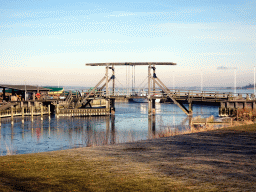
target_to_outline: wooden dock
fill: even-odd
[[[33,116],[39,116],[43,117],[45,115],[49,115],[51,114],[50,105],[46,106],[44,106],[41,102],[40,104],[38,103],[31,105],[31,103],[29,101],[25,106],[23,102],[14,102],[16,103],[11,103],[5,104],[9,106],[7,109],[1,110],[0,111],[0,127],[1,125],[1,119],[4,118],[11,118],[11,122],[13,123],[13,118],[16,117],[22,117],[22,122],[24,122],[24,117],[27,116],[31,116],[32,121],[33,120]],[[5,108],[5,106],[2,106],[2,108]]]
[[[59,110],[59,112],[55,114],[59,116],[69,116],[73,117],[90,116],[101,116],[110,115],[110,113],[109,109],[105,108],[85,108],[83,109],[67,109]]]

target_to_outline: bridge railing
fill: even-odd
[[[250,93],[234,93],[230,92],[212,91],[205,91],[191,90],[173,89],[169,89],[171,94],[175,97],[178,98],[186,97],[195,98],[205,98],[226,99],[241,99],[254,100],[255,98],[254,94]],[[142,89],[138,88],[134,89],[128,88],[130,89],[124,88],[116,88],[114,94],[113,92],[111,88],[110,88],[108,94],[109,92],[109,96],[127,96],[125,97],[134,96],[148,96],[148,90],[146,89]],[[155,91],[151,90],[151,96],[163,97],[166,96],[161,89],[157,88],[156,87]],[[103,91],[96,91],[98,92],[94,95],[101,96],[106,96],[106,92],[105,90]]]

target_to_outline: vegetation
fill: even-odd
[[[173,182],[169,179],[155,175],[147,169],[143,169],[143,165],[139,165],[138,163],[119,161],[110,157],[97,157],[91,156],[89,151],[86,155],[78,153],[74,150],[63,151],[46,153],[9,156],[2,156],[0,159],[0,191],[81,191],[169,191],[171,187],[183,189],[180,191],[187,191],[185,187],[180,187],[178,182]]]
[[[242,87],[240,88],[244,89],[253,89],[254,88],[254,84],[252,84],[248,83],[250,84]]]

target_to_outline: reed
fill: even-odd
[[[177,128],[170,126],[168,126],[164,129],[160,129],[160,130],[155,136],[155,138],[168,137],[178,135],[195,133],[202,132],[219,129],[224,128],[234,128],[238,126],[249,125],[256,124],[251,120],[245,119],[235,120],[235,118],[228,118],[223,120],[223,124],[216,125],[212,124],[215,120],[214,116],[211,116],[207,118],[203,118],[200,116],[198,116],[193,118],[193,122],[208,122],[203,125],[204,126],[193,125],[189,126],[184,129],[180,130]],[[228,125],[227,123],[228,120]]]

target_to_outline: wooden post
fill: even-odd
[[[22,123],[24,123],[24,108],[23,104],[21,108],[22,118]]]
[[[50,105],[48,105],[48,115],[50,120],[50,116],[51,112],[50,109]]]
[[[2,93],[3,91],[3,101],[7,101],[6,100],[5,88],[4,87]]]
[[[13,106],[11,106],[11,124],[13,124],[13,115],[14,117],[13,110]]]
[[[148,100],[148,115],[151,115],[152,109],[152,102],[150,97]]]
[[[153,78],[157,77],[156,76],[155,71],[155,68],[156,70],[155,65],[153,65]],[[153,81],[153,92],[155,96],[155,81]]]
[[[41,102],[41,108],[40,106],[41,110],[41,120],[43,120],[43,115],[44,113],[43,108],[43,104]]]
[[[33,111],[34,113],[33,109],[34,111],[34,106],[31,106],[31,121],[33,121]]]
[[[154,116],[156,111],[155,106],[155,99],[152,99],[152,113]]]
[[[115,99],[111,99],[110,102],[110,106],[111,114],[113,114],[114,116],[115,112]]]
[[[110,140],[111,144],[115,144],[115,139],[116,141],[115,136],[115,115],[112,115],[111,118],[111,142]]]
[[[105,79],[106,77],[106,97],[110,96],[109,95],[108,90],[108,73],[109,65],[107,64],[106,68],[106,72],[105,77],[106,75]]]
[[[43,104],[41,104],[40,109],[41,107],[41,111],[39,112],[41,112],[41,116],[43,116],[44,113],[43,108]]]
[[[109,99],[106,99],[106,110],[108,116],[110,113],[110,103]]]
[[[151,78],[151,64],[149,64],[148,69],[148,114],[151,115],[151,110],[152,106],[151,99],[150,93],[151,95],[151,89],[150,91],[151,85],[150,86],[151,80],[150,82]]]
[[[56,107],[56,113],[58,116],[59,112],[59,104],[57,104]]]
[[[114,97],[115,93],[115,74],[114,65],[112,65],[112,79],[113,77],[112,82],[113,80],[112,84],[113,82],[112,94]]]
[[[150,79],[151,75],[151,66],[149,63],[148,70],[148,96],[150,99],[150,93],[151,95],[150,86],[151,88],[150,83],[151,77]]]
[[[189,115],[192,115],[193,114],[192,105],[192,101],[189,101]]]
[[[33,91],[33,101],[35,101],[35,93]]]
[[[155,135],[155,131],[156,123],[156,119],[155,115],[152,115],[152,133],[154,137]]]
[[[152,139],[153,138],[152,127],[152,116],[150,115],[148,115],[148,139]]]
[[[152,112],[154,116],[155,114],[155,99],[152,99]],[[155,69],[156,69],[154,64],[153,67],[153,78],[156,78]],[[153,81],[153,93],[155,97],[155,81]]]
[[[189,118],[189,124],[192,128],[193,122],[192,116],[187,117]]]

